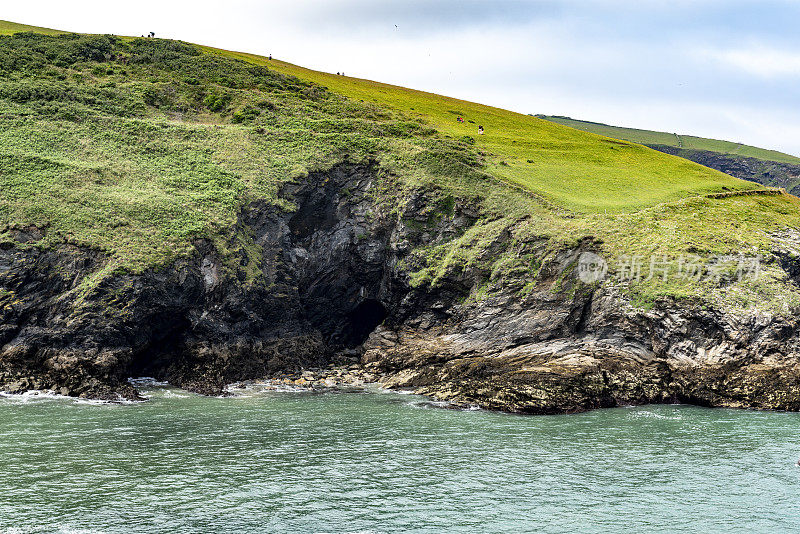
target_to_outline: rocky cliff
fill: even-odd
[[[102,269],[107,258],[99,252],[67,244],[49,250],[32,246],[47,233],[47,227],[15,230],[16,244],[5,244],[0,253],[0,382],[3,390],[53,389],[64,394],[104,398],[138,398],[128,376],[151,375],[204,394],[219,394],[227,383],[327,364],[339,353],[356,356],[389,387],[411,388],[437,398],[513,412],[555,413],[648,402],[687,402],[712,406],[800,409],[799,323],[770,316],[740,316],[665,299],[648,310],[632,306],[610,285],[582,283],[573,268],[581,252],[596,250],[598,243],[587,238],[573,246],[554,249],[545,237],[519,244],[542,265],[534,285],[524,276],[506,276],[490,295],[472,298],[487,274],[476,267],[447,272],[437,284],[414,284],[413,273],[420,267],[410,251],[456,239],[476,224],[479,215],[464,201],[455,202],[444,216],[432,217],[433,195],[423,187],[394,198],[391,177],[379,178],[375,165],[342,165],[284,186],[281,195],[296,207],[289,211],[256,201],[244,207],[229,234],[231,244],[242,234],[251,237],[258,247],[225,254],[218,243],[196,240],[193,254],[165,268],[109,277],[91,290],[82,289],[81,281]],[[783,239],[774,256],[789,277],[800,272],[792,239]],[[509,239],[513,229],[505,229],[497,239]],[[500,243],[487,243],[485,255]],[[386,210],[387,197],[398,209]]]
[[[798,409],[796,377],[800,199],[640,147],[496,109],[372,82],[317,73],[268,59],[211,50],[176,41],[70,34],[51,36],[22,32],[0,41],[0,391],[54,390],[64,394],[108,399],[139,398],[128,377],[150,375],[201,393],[219,395],[230,382],[296,373],[340,361],[363,360],[361,375],[449,400],[516,412],[551,413],[630,403],[683,401],[714,405]],[[579,258],[593,252],[619,263],[623,257],[687,259],[712,275],[701,279],[654,276],[653,263],[634,279],[580,280]],[[720,259],[729,256],[763,257],[763,277],[732,280]],[[485,136],[472,137],[472,123],[487,126]]]
[[[230,237],[232,243],[240,232],[253,237],[261,254],[255,255],[243,250],[222,262],[220,249],[203,239],[194,243],[194,254],[165,269],[109,278],[86,295],[80,291],[79,281],[101,268],[106,258],[90,250],[67,245],[48,251],[7,247],[0,253],[0,282],[5,292],[0,343],[0,375],[6,390],[53,389],[65,394],[107,397],[136,397],[136,392],[125,383],[128,376],[153,375],[202,393],[218,394],[226,383],[326,361],[333,350],[355,347],[384,319],[388,235],[382,228],[383,221],[368,223],[365,195],[373,180],[369,169],[340,167],[331,171],[320,187],[311,186],[320,176],[287,187],[284,194],[297,202],[297,211],[284,212],[271,205],[256,202],[244,207]],[[40,230],[34,228],[19,239],[35,239]]]

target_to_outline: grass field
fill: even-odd
[[[777,151],[760,148],[734,142],[670,133],[622,127],[587,121],[583,121],[561,116],[549,116],[539,115],[538,117],[559,124],[609,137],[647,145],[661,145],[678,147],[688,149],[703,150],[756,158],[771,161],[794,164],[800,164],[800,158]]]
[[[585,133],[530,116],[475,103],[377,82],[315,71],[274,59],[270,61],[261,56],[207,48],[207,50],[265,65],[280,72],[318,83],[348,97],[390,107],[423,118],[439,131],[457,138],[468,136],[475,140],[476,146],[494,155],[488,168],[489,173],[536,192],[555,203],[579,212],[618,211],[635,210],[658,203],[672,201],[689,196],[731,189],[751,189],[759,186],[706,168],[679,158],[662,154],[637,144],[622,142],[597,135]],[[486,133],[482,136],[477,135],[478,124],[484,126]],[[468,122],[462,124],[455,120],[460,115]]]
[[[368,104],[355,103],[302,81],[220,56],[205,56],[193,46],[156,39],[136,39],[126,43],[106,37],[68,35],[60,38],[28,34],[0,39],[0,240],[9,242],[8,229],[33,225],[49,229],[40,247],[67,241],[104,250],[114,258],[109,267],[137,271],[168,262],[190,250],[193,237],[217,237],[235,224],[241,205],[257,200],[281,204],[275,193],[280,184],[335,165],[348,158],[356,162],[379,158],[387,169],[405,173],[409,183],[435,181],[444,171],[448,176],[462,174],[461,165],[477,173],[477,154],[436,137],[431,129]],[[455,171],[447,166],[449,153],[454,155]]]

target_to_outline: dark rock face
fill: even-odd
[[[687,149],[662,145],[648,145],[649,147],[669,154],[676,155],[738,178],[755,182],[768,186],[784,188],[790,193],[796,195],[800,194],[800,166],[786,163],[761,160],[757,158],[729,155],[710,151]]]
[[[326,363],[334,352],[357,348],[390,313],[409,313],[404,300],[410,288],[392,268],[409,247],[406,233],[397,230],[399,218],[389,219],[377,213],[371,191],[375,184],[375,168],[345,165],[286,186],[281,194],[296,204],[297,211],[289,213],[260,201],[245,207],[231,236],[232,244],[238,235],[251,236],[260,249],[257,255],[240,251],[226,262],[212,242],[196,241],[194,254],[166,269],[108,278],[89,292],[80,283],[102,269],[108,260],[102,254],[65,245],[52,251],[13,247],[0,251],[0,382],[4,390],[52,389],[65,394],[108,398],[137,396],[125,379],[130,376],[153,376],[201,393],[219,394],[227,383]],[[427,208],[423,193],[410,210]],[[20,232],[20,242],[27,242],[35,230]],[[440,234],[454,233],[448,221]],[[439,239],[436,228],[425,239]],[[402,213],[401,217],[416,217],[415,213]]]
[[[564,274],[582,252],[594,250],[592,241],[546,256],[535,288],[521,297],[520,288],[528,281],[509,278],[500,292],[478,302],[464,300],[486,273],[453,273],[435,287],[411,287],[405,259],[413,248],[453,240],[478,220],[469,206],[456,204],[451,215],[432,220],[430,192],[419,190],[391,209],[379,205],[377,187],[385,187],[372,167],[344,165],[285,187],[281,194],[298,207],[290,213],[259,201],[244,208],[232,232],[226,258],[212,242],[196,241],[193,254],[164,269],[104,278],[100,286],[86,286],[86,279],[104,268],[108,259],[100,253],[66,245],[52,251],[17,245],[0,251],[0,390],[52,389],[65,394],[105,398],[138,397],[126,380],[130,376],[153,376],[201,393],[218,395],[227,383],[327,364],[337,352],[361,356],[367,373],[379,375],[388,387],[408,387],[441,399],[522,413],[561,413],[625,404],[680,401],[705,405],[800,410],[800,338],[798,323],[766,316],[745,318],[664,302],[647,312],[627,307],[610,286],[587,286]],[[792,250],[800,240],[785,235],[774,257],[795,280],[800,269]],[[18,242],[35,243],[47,229],[20,229]],[[258,247],[234,247],[240,236],[249,236]],[[544,243],[529,243],[533,253]]]

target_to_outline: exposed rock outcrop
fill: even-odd
[[[432,241],[451,237],[471,221],[465,215],[444,221],[439,228],[398,232],[402,220],[426,219],[429,206],[421,192],[408,202],[407,212],[385,215],[374,208],[375,168],[344,165],[285,186],[281,195],[298,207],[291,213],[258,201],[244,208],[223,252],[209,241],[196,241],[193,254],[164,269],[133,275],[106,276],[98,286],[86,285],[106,266],[107,258],[97,252],[66,245],[54,250],[12,246],[0,251],[0,384],[5,390],[52,389],[65,394],[108,398],[137,396],[126,377],[150,375],[202,393],[219,394],[226,383],[324,363],[337,351],[357,348],[392,309],[395,317],[409,312],[408,285],[392,268],[411,247],[408,239]],[[38,230],[19,231],[19,244],[28,244]],[[252,246],[237,246],[244,239]]]
[[[553,300],[549,295],[533,294],[522,303],[507,297],[492,297],[481,303],[462,308],[447,322],[422,332],[411,327],[390,332],[382,326],[369,340],[364,358],[368,369],[384,374],[386,386],[411,388],[443,400],[475,404],[500,410],[529,413],[557,413],[631,404],[681,402],[710,406],[746,407],[800,410],[800,368],[798,364],[798,325],[765,317],[742,324],[734,318],[699,309],[688,309],[664,303],[647,312],[621,307],[618,299],[600,290],[568,300]]]

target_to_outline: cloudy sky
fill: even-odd
[[[267,54],[304,66],[422,89],[527,113],[557,114],[614,124],[727,139],[800,154],[800,2],[767,0],[385,0],[195,1],[141,0],[125,3],[103,0],[28,0],[24,2],[4,2],[0,18],[73,31],[139,35],[153,30],[160,37],[176,38],[231,49]]]

